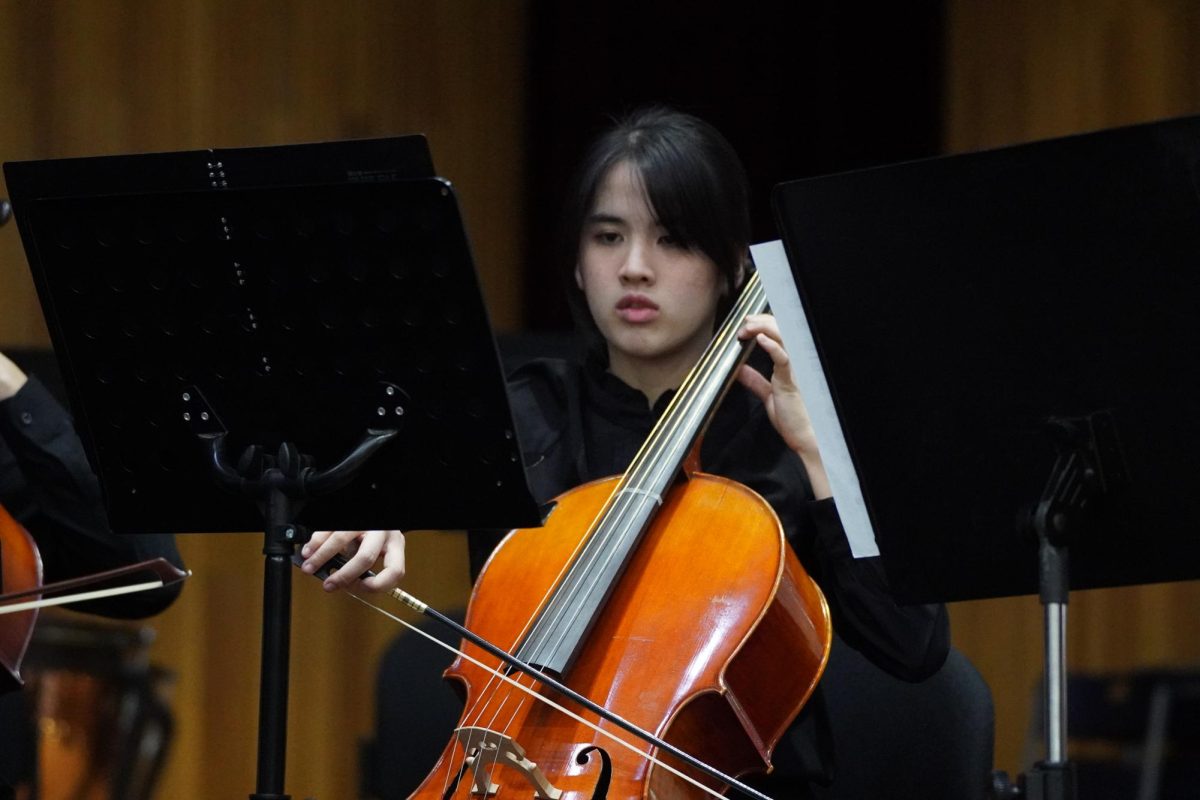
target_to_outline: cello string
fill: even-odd
[[[732,311],[694,369],[690,371],[679,391],[597,516],[588,535],[581,540],[542,599],[542,609],[549,602],[558,601],[550,617],[533,617],[518,636],[518,642],[528,631],[549,630],[554,653],[562,644],[584,610],[578,598],[580,594],[591,596],[597,589],[604,573],[622,550],[628,538],[642,528],[635,523],[644,516],[647,495],[662,503],[657,494],[641,488],[647,481],[663,481],[666,469],[675,470],[683,457],[664,458],[660,450],[678,449],[679,430],[693,423],[696,407],[745,319],[762,295],[757,273],[752,272]],[[496,694],[493,677],[471,712],[479,722]],[[512,694],[510,688],[492,716],[492,725]],[[585,579],[571,581],[571,574],[581,572]],[[524,701],[505,725],[507,731]],[[632,492],[643,496],[633,502],[627,497]],[[562,624],[569,613],[569,625]],[[651,464],[647,477],[645,466]]]
[[[665,459],[660,451],[668,449],[679,437],[676,432],[690,420],[679,421],[679,417],[691,418],[700,399],[694,385],[710,383],[718,362],[727,349],[729,340],[734,337],[754,299],[753,290],[757,282],[754,275],[741,295],[735,309],[727,318],[716,340],[706,350],[699,363],[690,373],[684,384],[634,459],[631,466],[612,493],[611,506],[622,506],[614,511],[602,508],[601,516],[610,511],[609,517],[600,524],[608,523],[595,538],[597,544],[584,575],[597,575],[593,562],[602,558],[604,566],[609,566],[613,542],[620,543],[626,538],[622,517],[627,510],[644,511],[644,503],[630,504],[628,493],[655,495],[659,493],[642,488],[648,479],[642,476],[646,462],[651,463],[650,477],[661,481],[663,471],[676,463],[676,459]],[[574,606],[574,598],[584,586],[588,592],[595,590],[595,583],[588,585],[585,581],[569,587],[565,602],[559,606],[560,612]],[[550,618],[549,624],[560,629],[561,619]],[[589,552],[584,552],[579,561],[589,560]]]
[[[454,737],[457,747],[452,749],[450,757],[447,761],[447,769],[444,777],[442,797],[445,797],[451,778],[459,772],[459,767],[456,765],[460,750],[464,768],[471,755],[467,750],[467,744],[463,740],[463,734],[460,728],[455,728]],[[476,727],[485,727],[480,725],[481,719],[467,722],[467,726]],[[475,757],[480,760],[483,756],[482,752],[477,752]],[[486,706],[478,711],[481,718]],[[499,712],[499,708],[493,714],[493,721]],[[501,709],[505,701],[501,702]]]
[[[455,767],[456,756],[456,751],[448,761],[448,767],[443,784],[442,797],[445,797],[451,777],[457,773],[459,768]],[[503,735],[512,727],[518,714],[524,706],[525,697],[519,698],[510,718],[500,730]],[[461,727],[468,726],[460,726],[454,733],[456,742],[460,746],[454,750],[462,750],[464,767],[470,756],[462,739]],[[492,775],[500,763],[501,749],[496,747],[492,755],[492,760],[488,770],[489,782]],[[492,722],[485,726],[475,726],[485,728],[490,731],[496,731],[494,721],[503,708],[503,702],[493,715]],[[475,756],[476,762],[482,764],[486,754],[481,745],[477,750]],[[509,700],[506,696],[504,703]]]
[[[493,722],[513,694],[511,687],[503,686],[503,680],[497,685],[498,673],[489,669],[489,680],[481,690],[478,697],[464,716],[471,724],[478,724],[489,705],[498,695],[502,686],[505,693],[492,717]],[[562,584],[569,569],[579,558],[580,552],[585,549],[596,526],[595,520],[586,533],[576,544],[573,550],[564,561],[563,565],[544,593],[536,607],[544,608],[557,589]],[[540,619],[536,611],[506,649],[510,652],[514,651]],[[515,681],[520,681],[524,676],[519,673]],[[602,508],[596,519],[603,516],[604,511]],[[447,776],[453,772],[452,764]],[[474,715],[474,720],[467,719]]]
[[[645,508],[645,495],[656,494],[641,487],[644,483],[665,481],[666,472],[675,470],[683,460],[682,455],[667,458],[661,451],[678,450],[680,434],[694,419],[697,407],[715,377],[746,317],[764,298],[757,272],[753,272],[717,335],[688,376],[643,445],[600,513],[596,536],[588,540],[589,546],[579,557],[584,577],[566,588],[567,594],[553,617],[544,622],[559,635],[552,652],[560,647],[584,610],[576,597],[582,592],[585,597],[593,594],[626,539],[638,530],[634,525]],[[644,496],[636,505],[626,497],[631,482],[636,493]],[[567,624],[563,624],[564,615],[574,611]],[[649,475],[641,478],[649,463]],[[627,519],[627,513],[633,511],[633,519]],[[612,511],[608,505],[621,506]],[[710,403],[704,403],[706,412]]]
[[[585,568],[599,556],[588,554],[597,552],[597,540],[612,540],[614,526],[604,527],[601,523],[615,515],[619,522],[629,508],[629,504],[618,487],[609,497],[589,529],[589,535],[581,539],[542,598],[541,607],[545,607],[549,598],[555,596],[556,591],[564,598],[550,616],[540,618],[536,615],[527,622],[525,628],[517,637],[518,643],[532,628],[536,631],[540,625],[552,632],[557,629],[559,638],[553,645],[559,645],[565,637],[565,631],[560,626],[563,618],[575,600],[573,595],[587,584],[581,580],[570,581],[569,570]],[[480,721],[484,712],[496,695],[495,678],[491,677],[469,714]],[[617,536],[623,538],[631,526],[616,524]],[[497,715],[513,691],[508,687],[507,694],[497,710]],[[611,548],[599,548],[600,553],[611,552]],[[510,652],[517,646],[515,642],[509,648]],[[613,506],[618,506],[614,515]],[[518,675],[516,680],[520,681],[522,676]],[[566,596],[560,593],[565,590]]]
[[[661,464],[662,440],[676,437],[672,427],[679,427],[676,422],[680,415],[672,412],[681,405],[690,413],[687,406],[694,403],[695,392],[690,391],[690,387],[713,371],[713,363],[720,348],[710,345],[706,350],[699,364],[693,369],[671,405],[653,429],[648,438],[634,458],[630,467],[615,488],[605,507],[601,509],[600,517],[613,511],[612,507],[624,503],[626,509],[630,508],[627,497],[628,493],[659,495],[643,488],[644,479],[638,476],[644,471],[643,465],[648,461],[653,464]],[[616,511],[617,522],[601,532],[595,539],[602,556],[605,543],[613,538],[620,538],[620,509]],[[744,314],[744,308],[729,315],[722,329],[727,338],[730,331],[738,326]],[[739,298],[739,305],[744,306],[746,291]],[[595,569],[586,569],[585,574],[595,574]],[[580,560],[589,556],[586,552]],[[563,607],[571,607],[569,602]]]
[[[646,502],[651,499],[662,505],[658,493],[641,487],[648,480],[665,480],[665,471],[677,469],[683,457],[669,458],[655,451],[678,449],[681,437],[677,431],[684,430],[693,423],[696,410],[710,387],[714,376],[728,377],[728,369],[718,372],[746,317],[763,298],[756,274],[752,274],[714,341],[707,348],[635,458],[631,467],[610,495],[607,514],[601,509],[596,533],[564,581],[569,581],[572,574],[581,571],[585,577],[566,587],[567,593],[548,620],[544,618],[537,621],[537,625],[548,625],[557,638],[549,652],[556,652],[583,611],[576,597],[581,591],[586,597],[597,589],[604,573],[622,550],[628,538],[644,527],[636,524],[646,510]],[[638,476],[646,462],[651,465],[649,478]],[[562,625],[562,618],[573,611],[568,625]],[[713,404],[714,400],[703,403],[705,410]],[[629,499],[630,493],[639,496],[636,501]]]
[[[733,308],[696,366],[689,373],[673,399],[643,445],[639,450],[626,474],[643,472],[645,462],[651,463],[651,469],[663,462],[658,451],[664,447],[659,441],[668,436],[676,437],[670,426],[679,427],[682,423],[677,422],[679,417],[693,414],[700,390],[711,381],[719,360],[723,357],[744,321],[763,297],[757,273],[751,273],[743,290]]]
[[[468,719],[470,715],[464,714],[464,721],[470,726],[484,727],[489,730],[496,730],[495,722],[513,697],[512,687],[504,686],[502,680],[499,687],[495,687],[498,670],[488,669],[489,679],[481,693],[488,693],[486,702],[477,701],[473,707],[472,713],[476,719]],[[456,763],[458,754],[457,750],[461,750],[464,764],[469,756],[463,743],[461,733],[456,729],[455,736],[459,746],[447,762],[447,769],[443,789],[443,797],[452,776],[459,772]],[[517,705],[500,732],[506,736],[524,704],[524,698],[517,698]],[[483,724],[483,716],[489,705],[499,696],[500,700],[487,723]],[[494,754],[492,770],[498,765],[501,751],[497,749]],[[517,681],[528,676],[518,673]],[[484,754],[480,751],[475,758],[482,759]],[[499,666],[503,666],[503,662],[498,662]]]
[[[577,595],[595,592],[598,577],[589,582],[586,577],[598,575],[597,562],[604,567],[610,566],[615,544],[623,543],[633,522],[627,518],[631,511],[635,518],[645,510],[645,502],[631,502],[629,493],[654,496],[661,505],[659,494],[642,489],[644,466],[648,461],[661,477],[664,460],[657,451],[664,449],[661,441],[677,439],[675,431],[685,423],[676,421],[681,417],[694,416],[695,407],[701,399],[692,387],[699,383],[708,383],[748,313],[761,295],[757,273],[751,273],[743,290],[713,343],[709,345],[675,397],[598,514],[592,525],[593,536],[585,538],[586,546],[581,553],[577,547],[575,562],[569,564],[570,570],[554,590],[554,584],[551,590],[559,601],[549,617],[534,620],[534,631],[540,627],[560,633],[555,649],[562,643],[568,629],[562,626],[564,616],[574,610],[573,622],[580,613]],[[584,579],[570,580],[573,573],[583,573]]]
[[[467,748],[468,741],[464,743],[462,727],[485,727],[490,731],[495,719],[507,698],[493,714],[493,723],[486,726],[479,725],[480,719],[473,722],[467,721],[466,725],[457,727],[454,732],[454,741],[458,746],[451,749],[450,757],[447,761],[447,767],[443,781],[442,798],[446,797],[450,782],[453,776],[459,773],[460,768],[456,765],[460,752],[464,770],[471,755]],[[482,762],[485,757],[482,747],[478,747],[475,756],[477,762]],[[499,759],[499,749],[497,748],[494,759],[488,774],[495,770]],[[422,630],[422,635],[426,635]]]
[[[563,643],[571,628],[561,624],[568,611],[572,612],[572,624],[584,613],[582,607],[573,602],[575,596],[595,591],[612,560],[623,551],[626,541],[643,526],[634,526],[646,510],[646,496],[655,496],[655,491],[641,491],[638,501],[632,502],[619,486],[613,493],[617,500],[615,511],[606,518],[601,533],[594,539],[604,545],[603,549],[589,551],[600,553],[590,557],[588,551],[579,559],[590,563],[584,574],[592,577],[570,587],[568,601],[558,606],[558,613],[548,619],[552,630],[557,629],[554,651]],[[683,407],[683,422],[676,422],[681,414],[664,413],[665,424],[658,426],[644,448],[644,453],[663,448],[661,442],[664,438],[680,439],[673,431],[693,423],[687,418],[693,415],[704,393],[694,388],[697,383],[710,383],[719,362],[724,361],[729,342],[733,341],[750,308],[756,301],[753,279],[740,297],[736,311],[730,314],[714,345],[707,349],[704,357],[676,398],[676,407]],[[635,473],[646,471],[640,468],[647,460],[635,459],[634,467],[627,475],[623,485],[646,480]],[[649,462],[657,466],[660,480],[664,470],[677,468],[677,460],[659,457]],[[601,570],[595,567],[597,560],[602,566]]]
[[[525,697],[519,697],[516,702],[516,706],[509,718],[499,730],[502,734],[507,735],[515,723],[517,717],[525,703]],[[502,701],[493,715],[491,723],[487,726],[489,730],[495,730],[495,721],[510,699],[512,693],[510,688],[507,694]],[[491,766],[493,770],[498,766],[501,752],[500,748],[496,748]]]
[[[681,417],[668,412],[664,417],[666,423],[655,430],[640,457],[635,459],[631,475],[617,487],[610,499],[606,525],[600,528],[599,535],[592,539],[574,566],[586,575],[602,575],[595,562],[607,567],[634,530],[633,523],[645,513],[645,501],[631,502],[627,494],[630,485],[645,481],[643,465],[648,461],[657,468],[650,471],[652,477],[660,477],[668,460],[661,457],[649,460],[647,456],[657,449],[663,449],[661,442],[665,439],[677,438],[671,423]],[[755,294],[756,275],[752,274],[738,301],[737,308],[730,315],[717,338],[715,345],[710,348],[679,394],[682,403],[684,422],[676,423],[674,429],[686,424],[699,400],[692,387],[701,382],[710,382],[719,355],[725,352],[757,298]],[[577,619],[580,613],[577,595],[596,590],[599,578],[570,582],[568,575],[565,595],[559,592],[560,601],[553,614],[536,621],[558,634],[554,646],[562,644],[569,629],[562,625],[565,616],[573,611],[572,619]]]
[[[503,681],[509,683],[534,699],[543,703],[655,765],[662,768],[719,800],[728,800],[723,793],[711,788],[647,752],[643,751],[640,747],[601,727],[533,689],[525,686],[462,651],[440,640],[385,609],[367,600],[353,591],[347,590],[347,595],[443,648],[456,654]],[[758,800],[772,800],[772,798],[735,780],[729,785]]]

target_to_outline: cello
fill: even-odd
[[[477,580],[467,611],[466,627],[616,714],[729,776],[769,770],[772,749],[813,691],[827,661],[831,635],[828,605],[786,542],[777,517],[762,498],[737,482],[700,472],[697,453],[705,425],[751,346],[736,339],[745,318],[767,307],[758,276],[752,273],[737,303],[624,475],[588,483],[561,495],[544,528],[512,531],[494,552]],[[461,685],[467,704],[455,734],[413,799],[497,795],[573,800],[606,794],[620,798],[689,798],[721,793],[726,785],[628,735],[606,718],[594,723],[530,700],[495,673],[499,660],[476,645],[467,644],[445,675]],[[528,690],[557,695],[537,679],[520,678]],[[602,749],[604,772],[599,777],[586,755]],[[719,534],[721,558],[699,558]],[[626,746],[605,750],[611,737],[625,740]]]
[[[0,592],[23,594],[40,590],[43,575],[41,556],[32,537],[0,504]],[[38,617],[38,607],[31,607],[0,616],[0,666],[4,667],[0,675],[0,694],[19,688],[22,684],[20,669]]]

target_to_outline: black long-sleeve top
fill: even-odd
[[[96,573],[161,556],[182,569],[182,561],[171,534],[116,535],[109,529],[98,482],[66,412],[34,376],[12,397],[0,403],[0,503],[33,536],[41,556],[45,583]],[[110,617],[141,618],[163,611],[181,591],[180,583],[158,589],[92,601],[74,606],[78,610]]]
[[[701,445],[701,469],[735,480],[760,493],[778,514],[787,539],[828,600],[835,632],[884,670],[912,682],[932,675],[942,665],[949,648],[948,617],[942,605],[899,606],[892,599],[878,558],[853,559],[832,498],[816,501],[800,458],[786,446],[772,426],[759,399],[735,383],[716,414]],[[651,409],[647,397],[596,365],[581,365],[559,360],[536,360],[517,370],[509,381],[510,398],[534,498],[541,503],[587,481],[625,471],[672,397],[668,392]],[[791,773],[804,780],[828,781],[832,765],[831,745],[819,690],[775,751],[777,773]],[[500,534],[472,531],[470,542],[472,572],[477,575]],[[720,541],[714,541],[713,548],[719,557]]]

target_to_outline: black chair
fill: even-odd
[[[942,669],[926,681],[914,684],[891,677],[836,637],[822,685],[833,731],[836,764],[832,786],[815,788],[814,795],[821,800],[863,800],[867,798],[920,798],[924,800],[983,800],[990,790],[994,751],[994,710],[990,688],[966,656],[952,648]]]
[[[406,631],[394,639],[381,658],[376,689],[376,722],[375,737],[362,743],[360,753],[361,797],[376,800],[402,800],[410,795],[431,770],[452,735],[462,710],[462,701],[452,686],[440,676],[453,659],[453,654],[418,635]],[[459,645],[458,638],[433,621],[423,619],[418,625],[422,630],[455,647]],[[461,624],[463,611],[447,613]]]

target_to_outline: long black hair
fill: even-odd
[[[584,340],[587,355],[607,362],[607,347],[588,310],[586,299],[574,280],[584,223],[592,210],[602,183],[616,164],[627,163],[637,172],[653,215],[682,247],[699,251],[715,263],[727,289],[716,309],[718,325],[728,312],[746,265],[750,234],[749,193],[745,171],[733,148],[713,126],[694,116],[664,107],[649,107],[619,119],[592,143],[581,163],[566,202],[559,250],[572,317]]]

